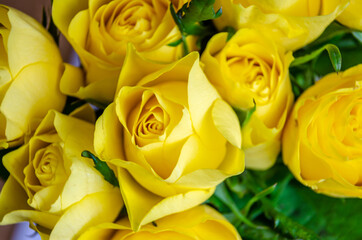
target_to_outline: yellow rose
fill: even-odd
[[[79,234],[84,228],[104,222],[114,221],[123,205],[119,189],[106,182],[103,177],[94,167],[92,161],[81,157],[81,152],[85,149],[92,150],[94,127],[91,123],[58,113],[54,111],[50,111],[40,124],[35,133],[28,143],[4,156],[3,161],[4,165],[10,173],[10,177],[6,182],[1,192],[0,199],[0,225],[16,223],[22,221],[29,221],[32,225],[42,236],[48,236],[50,232],[50,239],[71,239]]]
[[[211,38],[201,58],[205,74],[226,101],[235,108],[245,111],[254,107],[254,100],[256,105],[256,110],[252,115],[250,120],[242,129],[243,148],[245,152],[245,162],[247,168],[260,169],[267,169],[273,165],[280,150],[281,133],[283,129],[289,111],[293,102],[293,95],[290,82],[288,69],[289,65],[293,58],[291,52],[286,53],[283,48],[275,44],[271,38],[253,29],[241,29],[227,42],[227,33],[220,33]]]
[[[361,13],[362,5],[362,1],[358,0],[349,0],[349,6],[337,17],[337,21],[346,26],[355,29],[362,31],[362,17]],[[326,5],[326,10],[329,11],[332,7],[337,5],[344,1],[342,0],[328,0],[328,5]]]
[[[62,91],[70,95],[75,95],[81,98],[91,98],[110,103],[113,99],[119,73],[123,64],[126,53],[127,44],[132,43],[136,48],[140,52],[146,57],[150,59],[165,62],[170,62],[182,56],[182,45],[175,47],[168,46],[168,44],[178,40],[181,36],[174,22],[170,12],[170,0],[160,0],[156,1],[146,0],[115,0],[97,1],[79,0],[75,1],[71,0],[55,0],[53,4],[53,16],[54,22],[72,45],[78,54],[87,73],[86,80],[75,83],[70,80],[63,83]],[[177,9],[185,2],[185,0],[173,1]]]
[[[128,211],[132,227],[135,231],[141,226],[161,217],[185,210],[200,204],[211,196],[214,191],[214,187],[228,177],[242,172],[244,168],[244,155],[241,149],[241,139],[240,128],[237,117],[231,107],[221,99],[217,92],[208,81],[199,66],[198,53],[194,52],[171,64],[162,64],[146,60],[137,54],[133,49],[129,49],[127,57],[119,79],[119,92],[114,102],[108,106],[96,123],[95,138],[95,151],[102,159],[110,162],[118,167],[118,176],[123,198]],[[136,66],[145,66],[140,69]]]
[[[316,39],[324,30],[344,9],[348,4],[348,0],[342,0],[335,4],[329,3],[329,0],[322,1],[318,0],[313,1],[307,0],[290,0],[286,1],[272,0],[264,0],[260,1],[252,0],[216,0],[215,8],[222,6],[223,12],[222,16],[214,20],[215,26],[220,30],[227,26],[233,27],[236,29],[245,28],[255,28],[266,33],[273,39],[280,42],[287,50],[296,50],[306,45]]]
[[[342,73],[333,73],[321,79],[313,86],[303,93],[296,103],[287,123],[283,136],[283,160],[298,180],[318,192],[333,196],[346,197],[362,197],[362,161],[362,91],[361,86],[362,82],[362,64],[351,68]]]
[[[12,147],[19,145],[23,142],[25,134],[34,131],[37,125],[50,109],[62,110],[66,99],[65,95],[61,94],[59,88],[59,81],[62,76],[64,69],[62,59],[57,47],[52,38],[42,26],[35,20],[24,14],[12,8],[0,4],[0,149]]]
[[[129,220],[126,218],[122,219],[116,223],[105,223],[89,229],[78,239],[81,240],[89,240],[93,239],[102,240],[142,240],[146,239],[153,240],[167,239],[172,240],[189,240],[193,239],[204,240],[209,240],[213,239],[222,240],[241,240],[241,238],[233,226],[219,213],[217,211],[206,205],[202,205],[184,212],[174,214],[160,219],[152,224],[145,225],[137,232],[133,232],[130,226]]]

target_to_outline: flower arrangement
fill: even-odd
[[[0,225],[6,225],[26,221],[44,239],[196,239],[200,240],[279,239],[361,239],[362,155],[362,2],[354,0],[327,1],[219,0],[106,0],[102,1],[80,0],[53,0],[51,15],[44,10],[43,25],[27,15],[9,6],[0,5],[0,137],[1,177],[6,181],[0,193]],[[63,61],[58,45],[59,33],[70,43],[80,60],[80,65],[72,65]]]

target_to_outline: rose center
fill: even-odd
[[[148,138],[152,137],[152,135],[163,135],[164,125],[162,121],[163,117],[163,111],[162,109],[158,107],[151,112],[146,113],[139,121],[137,125],[137,135],[140,136]]]
[[[239,56],[227,59],[231,73],[235,82],[237,87],[243,88],[246,87],[257,96],[258,100],[262,102],[267,102],[269,98],[270,92],[270,85],[269,81],[270,77],[270,66],[264,62],[254,58],[245,56]]]
[[[136,144],[141,147],[151,143],[162,141],[165,139],[165,128],[168,122],[168,115],[159,103],[156,97],[154,95],[148,99],[141,108],[139,115],[136,121],[134,133],[135,141]]]
[[[104,25],[107,31],[114,39],[119,41],[128,36],[135,36],[136,38],[128,40],[135,42],[139,35],[143,35],[152,30],[155,25],[156,18],[156,14],[153,5],[152,7],[148,1],[115,1],[109,4],[108,4],[102,16],[101,24],[105,24]]]
[[[39,149],[36,153],[32,162],[32,166],[34,170],[34,173],[39,185],[45,187],[61,183],[64,180],[65,172],[63,164],[62,151],[60,146],[56,144],[51,144],[45,148]]]

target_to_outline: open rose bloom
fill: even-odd
[[[201,58],[204,70],[206,75],[224,99],[232,106],[240,111],[246,111],[253,108],[255,103],[255,111],[252,115],[249,122],[244,125],[242,129],[243,141],[243,148],[245,152],[245,160],[247,168],[263,170],[270,168],[275,162],[280,150],[281,134],[289,112],[293,103],[293,94],[290,83],[288,67],[293,58],[291,52],[276,44],[273,39],[253,29],[241,29],[228,41],[228,33],[219,33],[209,40],[208,44]]]
[[[6,167],[10,173],[10,176],[1,192],[0,199],[0,224],[9,224],[28,220],[43,237],[50,237],[50,239],[70,239],[78,235],[85,226],[90,226],[115,219],[123,205],[119,190],[104,180],[102,176],[92,165],[92,161],[81,157],[79,153],[85,149],[92,149],[92,135],[94,127],[91,123],[50,111],[37,129],[33,137],[23,146],[7,155],[3,160]]]
[[[81,98],[89,98],[104,102],[112,102],[114,95],[118,78],[126,53],[128,43],[132,43],[139,52],[149,59],[165,62],[170,62],[182,57],[182,46],[172,47],[167,45],[177,40],[181,36],[172,18],[170,11],[170,0],[135,0],[131,1],[125,0],[109,0],[103,1],[81,0],[77,1],[69,0],[55,0],[53,6],[53,17],[55,23],[77,52],[86,71],[85,81],[77,82],[69,80],[62,83],[62,91],[69,95],[74,95]],[[180,0],[173,2],[176,9],[180,8],[186,1]]]
[[[228,177],[242,172],[244,168],[244,154],[241,148],[241,133],[239,123],[236,115],[230,106],[222,99],[215,89],[208,81],[200,67],[197,53],[192,53],[172,64],[162,64],[143,59],[131,47],[119,79],[119,88],[115,101],[106,108],[103,114],[96,123],[95,140],[95,150],[102,159],[117,166],[120,186],[129,216],[132,228],[137,230],[140,226],[167,215],[185,210],[197,205],[208,199],[213,193],[214,187]],[[137,66],[145,66],[139,70]]]
[[[285,163],[290,169],[298,180],[304,184],[313,188],[315,191],[334,196],[345,197],[362,197],[362,175],[361,171],[362,165],[361,161],[362,147],[361,137],[362,91],[361,87],[362,73],[362,64],[351,68],[342,73],[335,73],[328,75],[319,81],[305,92],[298,100],[295,105],[285,130],[283,138],[283,158]]]
[[[0,128],[0,149],[18,146],[24,142],[24,136],[34,131],[36,127],[49,110],[53,109],[61,111],[64,107],[66,96],[60,93],[59,83],[63,74],[64,68],[60,53],[54,41],[50,35],[37,21],[17,10],[6,6],[0,5]]]

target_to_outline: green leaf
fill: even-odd
[[[295,239],[312,240],[316,239],[331,240],[358,240],[362,239],[362,230],[361,226],[362,212],[362,201],[359,199],[342,199],[330,197],[316,193],[309,188],[296,181],[288,169],[282,162],[280,155],[275,165],[271,168],[265,171],[258,171],[246,170],[240,175],[229,178],[223,184],[218,186],[213,198],[219,200],[218,205],[223,208],[227,207],[233,211],[218,210],[233,223],[238,230],[242,238],[247,240],[274,239]],[[244,222],[240,224],[239,212],[253,224],[251,225]],[[264,227],[255,228],[255,225]],[[268,189],[268,185],[273,187]]]
[[[82,157],[91,158],[93,161],[95,165],[95,168],[103,175],[105,180],[112,184],[114,186],[119,187],[119,183],[112,169],[110,169],[106,162],[102,161],[97,157],[90,152],[88,151],[83,151],[81,155]]]
[[[292,85],[295,98],[297,98],[308,88],[312,86],[315,82],[316,75],[313,71],[309,63],[307,66],[303,65],[299,66],[297,70],[298,71],[293,71],[297,69],[290,69],[290,78]]]
[[[175,47],[182,43],[182,38],[181,38],[177,40],[168,44],[168,46]]]
[[[335,71],[338,72],[341,70],[342,64],[342,57],[338,47],[332,44],[327,44],[322,47],[316,50],[311,53],[304,56],[295,58],[293,62],[291,63],[290,67],[294,67],[303,64],[312,60],[316,58],[325,50],[328,52],[330,60]]]
[[[342,63],[342,57],[340,52],[337,46],[333,45],[328,45],[326,48],[327,52],[328,50],[329,57],[331,61],[333,67],[336,72],[337,72],[341,71]]]
[[[303,64],[312,60],[316,58],[325,50],[328,52],[330,60],[335,71],[338,72],[341,70],[342,64],[342,57],[338,47],[332,44],[327,44],[322,47],[316,50],[311,53],[301,57],[295,58],[293,62],[291,63],[290,67],[294,67]]]
[[[314,231],[325,240],[358,240],[362,239],[362,230],[361,226],[362,212],[359,210],[362,209],[362,203],[361,199],[347,199],[335,198],[316,193],[293,179],[290,184],[287,185],[277,202],[278,209],[283,213],[308,228]]]
[[[221,213],[225,213],[229,211],[229,209],[219,198],[214,195],[212,195],[205,203],[209,205],[210,205],[216,209]]]
[[[256,103],[254,99],[253,98],[254,107],[246,111],[242,110],[238,108],[234,107],[233,108],[239,120],[240,126],[243,127],[248,123],[252,115],[256,110]]]
[[[181,9],[176,13],[171,3],[171,12],[174,19],[182,34],[183,35],[202,35],[206,29],[198,23],[200,22],[214,19],[220,16],[222,12],[220,7],[216,14],[213,7],[215,0],[193,0],[189,3],[185,3]]]
[[[213,6],[215,0],[193,0],[188,3],[184,4],[181,9],[176,12],[172,3],[170,3],[170,11],[173,18],[181,34],[181,40],[183,44],[184,52],[185,55],[189,53],[189,49],[186,40],[186,36],[191,35],[199,36],[201,38],[211,34],[209,33],[213,31],[212,26],[208,25],[204,25],[203,22],[214,19],[220,16],[222,12],[221,8],[215,13]]]
[[[276,206],[273,201],[265,197],[260,199],[259,203],[261,203],[264,214],[266,218],[272,220],[274,224],[274,228],[286,235],[290,236],[294,239],[316,240],[320,238],[312,231],[283,213]],[[262,172],[252,171],[248,171],[247,174],[243,174],[241,175],[245,183],[254,194],[258,194],[268,182],[267,179],[272,178],[274,182],[276,175],[275,177],[275,172],[269,173],[269,175]],[[285,166],[281,169],[285,171]],[[275,170],[280,171],[280,168]],[[290,175],[285,175],[286,178]]]
[[[343,61],[343,65],[341,70],[343,71],[349,68],[357,65],[362,63],[362,45],[359,46],[354,48],[342,49],[341,50],[342,57]],[[320,56],[315,63],[315,73],[319,75],[320,76],[325,76],[325,75],[334,71],[333,67],[329,63],[329,58],[328,54],[324,53],[320,55]]]
[[[281,163],[277,162],[275,166],[266,171],[252,171],[248,170],[241,175],[242,180],[241,183],[256,194],[266,185],[272,184],[278,182],[276,189],[267,197],[260,199],[259,203],[262,203],[263,210],[272,221],[278,225],[274,230],[283,232],[287,231],[292,233],[290,235],[299,234],[307,229],[312,240],[317,235],[324,240],[357,240],[362,239],[362,228],[360,227],[362,216],[362,201],[359,199],[347,199],[335,198],[320,194],[301,184],[292,177],[288,168]],[[298,226],[303,226],[302,230],[298,230]],[[299,237],[303,239],[309,239],[306,237]]]
[[[357,39],[360,44],[362,44],[362,32],[358,31],[354,31],[353,33],[352,31],[352,35],[356,38],[354,39]]]
[[[263,204],[263,208],[266,215],[268,217],[274,220],[275,227],[278,227],[283,233],[291,235],[293,238],[309,240],[316,240],[320,239],[317,234],[295,221],[275,209],[271,203],[270,203],[265,199],[262,200]]]
[[[240,227],[238,227],[238,232],[239,230],[241,237],[242,235],[242,239],[249,240],[290,240],[290,238],[288,237],[283,236],[283,234],[278,232],[273,229],[268,228],[264,229],[258,229],[252,228],[246,225],[240,225]]]
[[[193,23],[198,22],[215,19],[221,16],[222,12],[221,8],[215,13],[213,6],[215,2],[215,0],[194,0],[190,1],[189,5],[184,12],[185,14],[183,18],[183,22],[187,24],[195,24]]]

